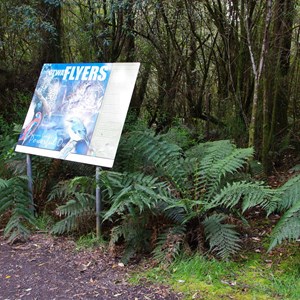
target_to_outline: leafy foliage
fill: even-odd
[[[271,212],[282,212],[283,214],[281,218],[273,230],[271,236],[271,242],[269,247],[269,251],[273,249],[276,246],[280,244],[285,240],[294,241],[300,238],[300,175],[297,175],[288,180],[288,181],[279,188],[277,190],[276,206],[272,206]]]
[[[225,213],[233,214],[237,210],[245,211],[249,208],[258,205],[265,207],[271,203],[275,193],[260,182],[253,181],[246,173],[248,160],[253,154],[253,149],[249,148],[243,149],[238,148],[228,140],[202,143],[198,144],[186,151],[174,144],[168,142],[159,135],[155,135],[150,131],[143,132],[137,131],[128,135],[122,146],[122,158],[129,162],[132,167],[136,162],[142,172],[158,176],[155,180],[140,173],[135,174],[135,180],[139,180],[139,184],[133,184],[130,174],[123,174],[128,181],[121,177],[117,179],[119,191],[111,197],[112,205],[106,215],[105,219],[122,214],[122,219],[133,218],[137,220],[142,217],[148,218],[149,213],[153,215],[161,214],[165,219],[165,228],[160,230],[157,239],[157,247],[154,251],[157,258],[169,258],[178,253],[188,235],[202,227],[210,246],[210,250],[222,258],[227,258],[240,249],[238,234],[234,226],[225,222],[231,219],[226,217]],[[165,182],[158,188],[153,184],[145,184],[142,178]],[[223,215],[213,213],[217,211],[223,211]],[[121,236],[120,231],[121,227],[118,227],[118,235]],[[202,243],[201,236],[197,243]],[[163,194],[164,189],[168,193]]]
[[[108,210],[104,215],[103,220],[112,220],[120,224],[112,229],[110,241],[110,246],[112,249],[121,237],[125,242],[125,251],[122,258],[124,262],[128,262],[131,257],[138,252],[150,249],[151,227],[152,227],[151,220],[155,215],[159,215],[158,206],[159,202],[164,202],[169,199],[169,195],[166,189],[166,184],[163,182],[159,182],[157,178],[141,173],[113,173],[103,171],[101,176],[102,181],[105,182],[111,193],[110,200],[112,204]]]
[[[178,225],[173,227],[169,227],[163,232],[158,236],[156,246],[154,250],[153,251],[154,258],[158,260],[159,261],[164,261],[167,263],[171,263],[177,257],[178,257],[182,250],[182,247],[185,241],[185,236],[186,230],[185,226]]]
[[[17,176],[6,180],[4,179],[0,179],[0,220],[8,217],[9,219],[5,227],[4,231],[4,235],[9,238],[9,241],[13,242],[20,239],[22,240],[27,238],[30,232],[29,227],[33,225],[34,226],[36,220],[33,211],[34,211],[32,206],[31,197],[28,190],[28,178],[23,176]]]
[[[206,238],[209,242],[210,246],[210,250],[216,252],[221,258],[225,259],[236,252],[241,248],[241,241],[235,229],[234,231],[234,225],[230,224],[222,223],[226,217],[222,214],[215,214],[206,218],[203,222]]]
[[[69,232],[76,229],[80,229],[80,225],[82,225],[84,220],[89,217],[94,216],[95,197],[91,191],[91,187],[94,186],[93,179],[89,177],[76,177],[68,181],[63,181],[56,185],[52,191],[49,196],[49,201],[60,199],[62,201],[66,202],[65,204],[58,206],[56,210],[59,217],[65,217],[54,225],[51,231],[53,233],[61,234],[65,232]]]

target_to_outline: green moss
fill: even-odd
[[[249,255],[246,259],[236,262],[223,262],[215,260],[209,260],[199,256],[195,256],[191,258],[179,260],[167,269],[158,268],[150,270],[143,274],[143,278],[139,273],[140,278],[156,282],[163,282],[172,286],[175,291],[183,293],[186,299],[205,299],[209,300],[222,299],[247,300],[294,300],[299,299],[300,291],[300,253],[293,251],[284,257],[279,254],[272,255],[257,253]],[[134,282],[141,282],[137,280]]]

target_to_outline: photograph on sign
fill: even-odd
[[[16,146],[16,152],[38,155],[108,167],[112,167],[135,83],[140,63],[83,63],[81,64],[44,64],[35,91]]]

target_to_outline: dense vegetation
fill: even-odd
[[[3,0],[0,4],[1,23],[0,30],[0,137],[0,224],[5,234],[12,242],[27,237],[31,230],[38,228],[42,217],[48,217],[48,230],[54,234],[75,233],[79,235],[94,231],[94,192],[97,183],[101,186],[103,202],[102,213],[103,237],[108,240],[111,248],[121,242],[124,246],[123,259],[125,263],[136,254],[151,251],[157,260],[171,263],[179,254],[197,252],[203,255],[209,253],[227,260],[243,248],[243,236],[247,227],[247,214],[255,207],[266,217],[276,213],[282,216],[267,240],[269,251],[286,240],[293,242],[300,238],[300,175],[292,176],[287,182],[276,188],[271,188],[265,179],[276,168],[283,167],[297,173],[297,153],[300,143],[298,133],[300,119],[298,111],[300,87],[299,24],[300,8],[297,1],[285,0],[252,1],[240,0],[216,1],[163,1],[159,0],[139,1],[50,0],[38,1]],[[48,62],[112,62],[141,61],[141,68],[113,170],[101,170],[99,182],[94,179],[95,167],[33,156],[33,196],[28,191],[25,157],[14,152],[14,146],[28,107],[42,64]],[[287,153],[291,159],[285,160]]]

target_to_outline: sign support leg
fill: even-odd
[[[99,181],[100,177],[100,168],[98,165],[96,168],[96,237],[99,238],[100,238],[101,232],[101,220],[100,216],[101,210],[101,193]]]
[[[31,200],[30,203],[30,208],[31,212],[34,212],[34,208],[33,193],[33,187],[32,172],[32,168],[31,157],[28,153],[26,156],[27,173],[28,179],[28,187]]]

